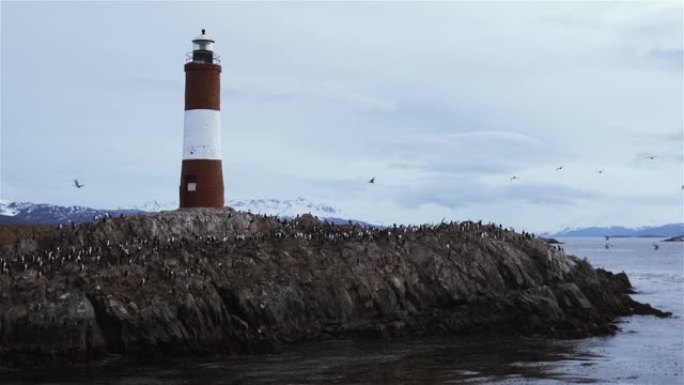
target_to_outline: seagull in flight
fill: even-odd
[[[655,160],[656,158],[656,156],[647,156],[647,159],[651,160]]]
[[[516,176],[512,176],[510,180],[512,181],[518,179],[518,177]]]
[[[558,171],[562,170],[564,166],[562,165],[558,167],[557,166],[556,171]]]
[[[596,171],[598,174],[602,174],[604,171],[604,169],[600,169]]]
[[[76,179],[74,179],[74,185],[75,187],[80,189],[81,188],[85,186],[84,184],[79,184],[78,180]]]
[[[375,181],[375,177],[373,177],[367,182],[373,184]]]

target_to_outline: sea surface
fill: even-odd
[[[602,238],[566,238],[560,239],[567,253],[587,258],[593,265],[615,272],[625,271],[638,292],[633,298],[674,314],[672,318],[662,319],[651,316],[633,316],[620,319],[621,332],[615,336],[574,340],[509,337],[493,334],[470,337],[404,339],[388,341],[329,341],[296,346],[280,354],[147,362],[117,361],[108,364],[64,370],[0,372],[0,383],[15,384],[112,384],[127,385],[160,384],[318,384],[334,385],[417,384],[684,384],[684,242],[665,242],[652,238],[612,238],[607,242]]]

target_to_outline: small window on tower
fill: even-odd
[[[197,187],[196,176],[194,175],[187,175],[185,180],[187,188],[187,191],[196,191]]]

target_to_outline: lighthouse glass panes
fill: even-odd
[[[204,34],[195,39],[193,42],[193,51],[192,56],[194,61],[192,62],[214,64],[213,45],[214,41],[208,38],[207,39]]]
[[[198,40],[193,41],[193,51],[198,50],[202,50],[213,51],[213,41],[209,40],[202,40],[198,39]]]

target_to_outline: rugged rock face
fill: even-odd
[[[563,337],[577,337],[615,333],[615,317],[633,314],[669,315],[630,299],[630,284],[627,276],[603,271],[539,239],[491,225],[468,222],[429,226],[380,229],[325,224],[306,214],[290,222],[225,209],[219,211],[197,209],[123,218],[103,218],[92,223],[49,229],[0,230],[0,360],[14,365],[61,364],[90,360],[108,354],[157,354],[232,353],[276,351],[284,344],[323,338],[467,333],[495,328],[518,333]]]

